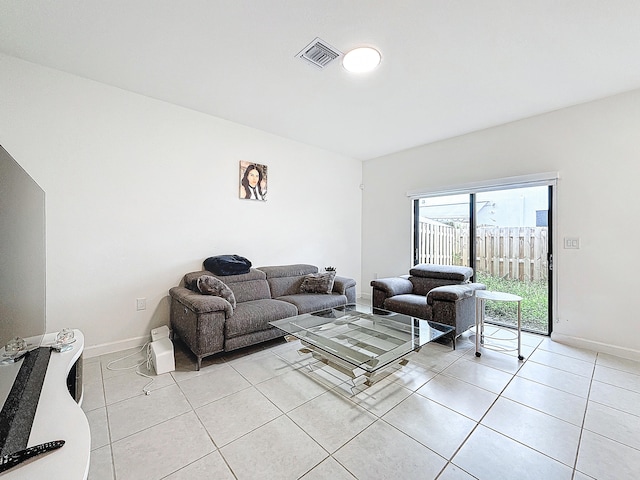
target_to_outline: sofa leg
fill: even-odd
[[[197,357],[197,363],[196,370],[199,371],[201,367],[202,359],[202,357],[198,356]]]

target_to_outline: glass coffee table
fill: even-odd
[[[405,357],[430,342],[449,335],[454,346],[455,329],[450,326],[397,313],[376,309],[374,313],[369,313],[370,308],[358,305],[348,305],[269,322],[287,334],[287,340],[300,340],[303,346],[300,353],[312,353],[314,358],[338,370],[354,379],[363,377],[365,385],[370,386],[385,375],[383,370],[394,363],[407,364]]]

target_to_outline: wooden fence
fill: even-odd
[[[476,228],[476,272],[521,281],[548,281],[548,227],[500,227],[484,226]],[[422,218],[420,222],[418,249],[418,263],[431,263],[449,265],[465,265],[469,256],[469,225],[452,226]]]

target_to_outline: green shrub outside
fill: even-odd
[[[514,294],[522,297],[522,328],[539,332],[547,333],[548,325],[548,287],[546,282],[539,281],[529,282],[521,282],[517,280],[501,278],[477,272],[475,281],[486,285],[487,290]],[[485,319],[511,325],[517,325],[517,302],[485,301]]]

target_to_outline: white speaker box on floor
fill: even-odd
[[[162,326],[157,328],[152,329],[151,332],[152,342],[154,342],[163,338],[169,338],[170,336],[170,332],[169,328],[165,325]]]
[[[150,343],[151,355],[151,360],[157,375],[169,372],[175,370],[175,363],[173,345],[171,341],[168,337],[164,337]]]

